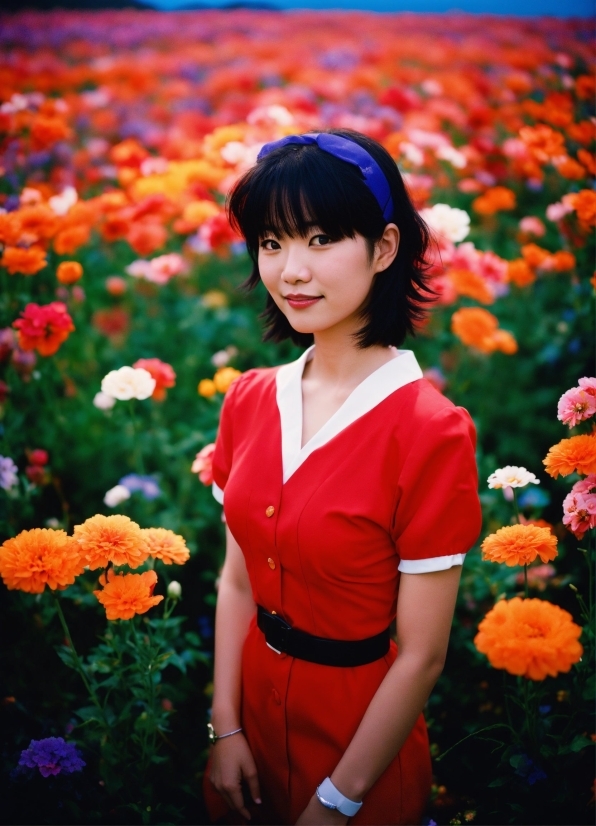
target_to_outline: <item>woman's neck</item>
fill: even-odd
[[[303,376],[314,382],[323,384],[329,387],[344,388],[350,391],[381,366],[396,357],[395,350],[387,347],[375,346],[359,349],[351,336],[327,335],[325,331],[315,334],[315,349],[313,358],[306,364]]]

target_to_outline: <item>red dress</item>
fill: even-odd
[[[424,379],[412,351],[403,351],[360,384],[338,411],[303,449],[300,445],[302,426],[301,375],[312,348],[297,361],[282,367],[247,371],[231,386],[224,403],[213,462],[214,494],[220,498],[225,489],[224,509],[228,525],[244,554],[255,602],[283,617],[290,625],[319,637],[354,640],[370,637],[387,628],[395,617],[400,571],[413,573],[444,569],[460,563],[477,538],[481,524],[475,457],[475,430],[468,413],[445,398]],[[394,642],[386,657],[367,665],[346,668],[315,664],[270,650],[254,619],[243,649],[241,722],[258,769],[263,805],[251,808],[254,823],[293,824],[309,802],[318,784],[332,773],[347,748],[375,692],[398,654]],[[422,713],[399,753],[365,797],[353,824],[419,824],[430,791],[431,769],[426,727]],[[226,805],[207,779],[205,786],[207,804],[214,821],[223,815]]]

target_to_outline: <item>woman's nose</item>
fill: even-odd
[[[312,276],[309,268],[304,261],[304,258],[299,251],[291,252],[290,250],[285,261],[281,276],[283,280],[289,283],[294,283],[300,281],[309,281]]]

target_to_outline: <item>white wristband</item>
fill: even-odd
[[[334,785],[328,776],[317,788],[316,793],[319,802],[328,809],[333,809],[348,817],[354,816],[362,806],[362,802],[355,802],[344,796]]]

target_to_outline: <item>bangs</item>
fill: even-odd
[[[314,225],[335,241],[357,234],[370,235],[373,228],[379,232],[378,221],[362,221],[362,212],[374,216],[376,202],[356,167],[319,150],[317,146],[296,146],[267,157],[268,164],[254,166],[236,183],[229,202],[229,215],[232,226],[245,238],[249,254],[256,261],[259,242],[266,234],[272,233],[277,237],[306,237]],[[370,211],[363,202],[368,199],[372,201]]]

